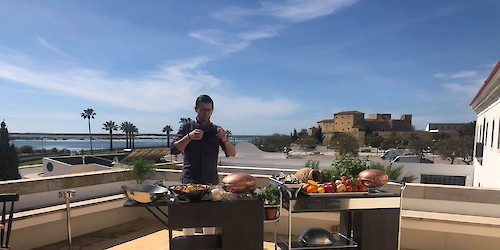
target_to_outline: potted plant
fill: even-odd
[[[275,220],[278,216],[278,209],[281,202],[281,195],[280,191],[277,186],[273,185],[268,185],[270,186],[265,187],[262,193],[263,198],[264,202],[264,206],[266,218],[266,220]]]

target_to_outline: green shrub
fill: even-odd
[[[132,175],[134,179],[135,179],[137,184],[140,184],[145,180],[151,177],[155,174],[155,165],[153,161],[146,160],[138,158],[131,161],[130,162],[131,166],[126,167],[133,170],[131,171]]]
[[[305,166],[305,167],[315,169],[319,169],[319,161],[317,160],[312,160],[310,159],[306,161]]]
[[[21,153],[34,153],[33,147],[30,145],[26,145],[24,146],[20,146],[22,147],[18,148],[18,151]]]

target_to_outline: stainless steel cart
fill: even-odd
[[[396,182],[400,187],[398,192],[392,192],[376,189],[366,192],[308,194],[301,192],[296,184],[286,184],[271,177],[271,183],[279,186],[283,192],[283,206],[288,212],[288,218],[287,225],[288,231],[286,237],[278,237],[278,246],[282,249],[361,249],[365,250],[376,249],[399,249],[400,227],[401,198],[405,187],[404,183]],[[293,216],[299,213],[321,213],[324,212],[340,212],[340,229],[338,235],[335,235],[336,240],[332,245],[328,246],[314,247],[306,246],[299,242],[292,240],[292,236]]]

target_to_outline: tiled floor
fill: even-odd
[[[165,250],[169,248],[168,235],[168,230],[166,230],[162,224],[155,220],[145,219],[141,219],[125,224],[120,225],[77,237],[72,239],[72,245],[76,249],[86,249],[90,250],[101,249],[123,250],[136,249],[159,250]],[[67,246],[67,240],[39,248],[39,250],[60,250]],[[274,246],[272,234],[265,234],[264,250],[274,250]],[[173,235],[174,237],[182,234],[182,231],[173,231]]]

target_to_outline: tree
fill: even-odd
[[[130,135],[132,143],[132,149],[136,148],[135,147],[135,133],[138,133],[139,131],[137,127],[135,125],[131,124]]]
[[[167,139],[167,147],[171,148],[170,147],[170,134],[173,130],[171,126],[170,125],[166,125],[163,129],[162,132],[166,133]]]
[[[293,140],[297,140],[298,138],[299,137],[296,129],[294,129],[293,132],[292,138]]]
[[[103,124],[103,129],[107,131],[109,131],[110,145],[110,151],[114,150],[113,149],[113,131],[117,131],[118,129],[118,125],[116,125],[114,121],[108,121],[104,123]]]
[[[285,146],[289,148],[292,141],[292,140],[289,136],[285,135],[277,134],[277,133],[270,136],[254,137],[250,142],[257,146],[260,150],[268,152],[282,152]]]
[[[190,122],[193,120],[190,118],[180,118],[179,124],[180,122],[181,124],[184,123]]]
[[[8,180],[21,179],[19,172],[19,160],[17,151],[13,144],[10,144],[10,139],[8,130],[4,121],[0,125],[0,180]]]
[[[415,134],[413,132],[410,136],[408,146],[409,149],[415,154],[422,156],[424,151],[428,149],[431,145],[431,142],[427,140],[423,139],[422,139]]]
[[[232,131],[228,130],[226,130],[226,132],[228,140],[230,140],[228,139],[232,137]]]
[[[303,137],[308,135],[307,129],[301,129],[301,130],[298,134],[298,138]]]
[[[312,137],[314,137],[317,141],[319,144],[323,144],[324,136],[322,130],[322,129],[320,126],[319,128],[313,127],[312,130]]]
[[[365,136],[365,144],[376,148],[378,149],[382,144],[384,140],[384,138],[379,135],[375,132],[376,133],[367,133]]]
[[[463,148],[459,152],[458,156],[462,158],[462,161],[468,165],[473,161],[474,143],[474,136],[467,135],[459,137],[459,139]]]
[[[410,183],[416,180],[418,178],[412,175],[406,175],[402,176],[403,174],[403,170],[404,166],[403,165],[393,166],[391,162],[389,165],[385,166],[381,163],[372,163],[369,168],[383,170],[388,176],[390,180],[398,180],[406,183]]]
[[[464,147],[464,145],[462,145],[462,141],[459,138],[453,137],[448,138],[448,139],[440,141],[435,144],[436,150],[438,153],[443,159],[447,159],[451,161],[451,164],[453,164],[456,157],[459,157],[460,153],[460,152]]]
[[[476,125],[476,121],[474,121],[462,126],[462,128],[458,130],[459,136],[459,138],[463,147],[459,154],[459,158],[460,156],[464,162],[468,165],[472,162],[473,157],[474,145],[474,140]]]
[[[355,156],[358,154],[359,144],[356,138],[350,134],[348,133],[337,133],[331,138],[330,142],[330,146],[335,150],[341,155],[351,155]]]
[[[120,130],[125,134],[126,142],[126,148],[131,148],[131,140],[132,142],[130,135],[130,131],[132,127],[132,123],[131,123],[127,121],[123,121],[120,126]]]
[[[383,141],[382,146],[382,147],[387,149],[392,148],[400,148],[402,144],[402,139],[399,135],[395,133],[391,133],[391,135]]]
[[[305,137],[301,137],[299,140],[301,146],[304,146],[309,149],[315,149],[318,144],[318,142],[316,138],[311,136],[303,136]]]
[[[93,155],[92,138],[91,130],[90,119],[94,119],[96,114],[93,109],[89,108],[87,108],[81,113],[81,117],[88,120],[88,126],[90,142],[91,151],[91,155]]]
[[[462,126],[458,131],[460,137],[467,136],[473,136],[475,135],[476,121],[474,121]]]

